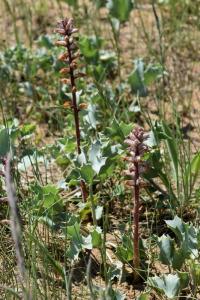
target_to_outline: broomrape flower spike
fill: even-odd
[[[80,130],[79,113],[80,109],[77,105],[77,98],[76,94],[77,90],[76,85],[76,79],[86,76],[85,74],[77,71],[78,65],[76,60],[80,57],[80,53],[73,37],[73,34],[77,33],[78,29],[74,27],[73,19],[67,18],[58,23],[55,32],[59,33],[62,37],[62,40],[58,40],[55,45],[59,46],[64,47],[66,51],[57,58],[68,65],[60,70],[60,74],[65,77],[60,80],[64,84],[69,84],[71,87],[72,100],[71,104],[71,108],[73,109],[75,125],[76,135],[77,153],[81,155],[81,145]],[[84,181],[81,181],[81,187],[83,200],[86,201],[87,195],[86,186]]]
[[[147,163],[142,160],[143,155],[148,151],[148,146],[144,143],[148,136],[149,135],[144,132],[143,128],[137,127],[133,129],[133,130],[125,141],[125,143],[129,146],[128,148],[129,156],[124,159],[129,162],[129,167],[127,171],[125,171],[125,175],[131,176],[131,180],[126,181],[126,185],[133,187],[133,198],[134,202],[133,215],[133,242],[134,252],[133,250],[134,255],[133,262],[135,269],[138,269],[140,266],[139,243],[139,216],[140,200],[139,202],[140,194],[140,188],[145,186],[145,183],[141,177],[142,174],[146,171],[147,167]]]

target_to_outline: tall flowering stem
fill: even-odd
[[[80,127],[79,114],[80,108],[78,107],[76,94],[77,90],[76,85],[76,79],[85,76],[85,74],[77,71],[77,60],[80,56],[80,54],[77,50],[78,48],[75,42],[73,35],[78,32],[78,29],[74,27],[73,19],[66,18],[58,23],[55,31],[60,34],[63,38],[57,41],[55,45],[65,47],[66,50],[65,53],[61,54],[58,59],[66,63],[67,67],[62,68],[59,73],[63,75],[61,81],[63,84],[67,84],[71,86],[71,90],[72,98],[71,107],[73,110],[75,125],[76,136],[77,152],[79,154],[81,154],[81,142]],[[87,192],[85,182],[81,180],[81,187],[83,200],[86,201],[87,197]]]
[[[147,163],[142,160],[143,155],[148,151],[148,147],[144,143],[148,136],[149,135],[144,132],[143,128],[137,127],[136,126],[125,141],[125,143],[129,145],[128,149],[129,155],[125,158],[129,163],[129,167],[127,171],[125,171],[125,175],[131,176],[131,179],[126,182],[128,186],[133,187],[133,199],[134,203],[133,214],[133,248],[134,246],[133,252],[134,254],[133,261],[134,266],[137,270],[140,266],[139,241],[139,225],[140,203],[140,191],[143,186],[145,186],[145,183],[141,177],[142,174],[146,171],[147,167]]]

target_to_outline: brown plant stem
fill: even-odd
[[[79,115],[79,111],[77,105],[76,91],[76,87],[74,73],[73,69],[71,66],[72,61],[72,57],[69,43],[67,46],[67,48],[69,61],[70,71],[70,79],[71,83],[72,103],[72,107],[74,112],[75,128],[76,132],[76,136],[77,150],[78,154],[81,154],[80,141],[80,132]]]
[[[142,128],[136,126],[125,141],[128,146],[129,156],[125,158],[129,163],[129,168],[125,171],[125,175],[129,176],[133,179],[126,181],[126,184],[131,187],[132,187],[133,191],[133,223],[132,227],[133,235],[133,264],[135,269],[139,272],[140,263],[139,240],[140,237],[139,232],[140,198],[140,188],[144,187],[146,186],[145,182],[142,178],[141,175],[146,171],[147,167],[147,162],[142,159],[143,155],[148,151],[148,147],[145,143],[148,137],[148,133],[147,135]],[[137,273],[136,276],[137,278]]]
[[[72,60],[72,55],[70,47],[70,46],[69,42],[66,47],[68,52],[68,57],[70,70],[69,75],[70,73],[71,90],[72,96],[72,106],[74,113],[75,128],[76,134],[77,153],[80,154],[81,154],[81,144],[80,129],[79,114],[79,110],[77,106],[76,87],[74,72],[74,70],[72,66],[73,58]],[[82,179],[80,183],[81,184],[81,188],[82,196],[85,203],[87,200],[87,192],[85,183]]]
[[[69,75],[70,79],[64,77],[61,81],[65,84],[70,84],[71,88],[72,100],[70,105],[73,110],[75,126],[76,136],[77,152],[79,156],[81,153],[81,138],[80,129],[79,114],[80,108],[77,104],[77,100],[76,91],[77,93],[76,84],[76,79],[85,76],[85,74],[80,72],[74,75],[74,72],[77,68],[77,64],[76,59],[81,55],[76,52],[77,48],[78,48],[73,38],[74,33],[78,32],[78,29],[74,27],[73,19],[69,18],[70,19],[66,18],[58,22],[58,26],[55,31],[65,38],[57,41],[55,45],[65,47],[66,53],[60,55],[58,59],[66,63],[69,67],[65,67],[60,70],[60,74],[65,75]],[[83,201],[86,202],[88,195],[85,183],[82,179],[80,183],[82,194]]]

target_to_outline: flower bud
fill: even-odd
[[[80,103],[79,105],[79,109],[82,110],[84,110],[88,108],[88,104],[86,103]]]
[[[70,37],[69,39],[69,43],[72,44],[73,42],[73,37]]]
[[[137,141],[132,141],[131,139],[127,139],[126,138],[125,143],[129,145],[131,150],[135,150],[137,146]]]
[[[75,43],[71,43],[70,46],[70,50],[76,50],[78,48],[76,44]]]
[[[56,41],[55,45],[56,44],[58,46],[67,46],[67,45],[66,41]]]
[[[57,28],[56,30],[55,28],[55,32],[56,32],[62,35],[65,35],[65,30],[61,28]]]
[[[69,42],[69,37],[66,35],[64,39],[65,39],[67,45]]]
[[[5,219],[4,219],[0,221],[0,224],[5,225],[9,225],[10,227],[11,223],[11,220]]]
[[[77,63],[76,62],[72,62],[70,65],[70,68],[75,69],[77,68]]]
[[[79,51],[74,55],[73,55],[71,59],[74,60],[80,57],[80,55],[81,55]]]
[[[63,77],[60,81],[64,84],[69,85],[71,83],[70,79],[64,78]]]
[[[141,162],[141,157],[140,156],[136,156],[134,160],[134,161],[138,163],[139,162]]]
[[[66,31],[69,30],[69,29],[73,22],[73,20],[71,17],[67,22],[66,26],[65,24],[65,29]]]
[[[78,32],[78,30],[79,29],[75,28],[73,30],[72,28],[71,34],[73,34]]]
[[[126,180],[125,182],[125,186],[126,185],[130,187],[133,187],[134,185],[134,181],[132,180]]]
[[[125,170],[124,173],[124,175],[129,176],[131,176],[134,180],[135,176],[135,173],[134,172],[129,170]]]
[[[71,108],[71,103],[69,101],[65,101],[67,102],[64,102],[63,107],[66,109]]]
[[[60,74],[68,74],[70,71],[70,69],[68,68],[63,68],[60,70]]]
[[[64,61],[68,58],[68,54],[66,53],[62,54],[61,53],[58,57],[58,60],[63,61]]]
[[[127,171],[125,171],[125,175],[131,176],[133,179],[131,186],[138,186],[142,187],[146,185],[144,181],[141,177],[142,174],[146,172],[147,168],[147,162],[142,160],[142,156],[148,151],[148,146],[143,143],[147,139],[148,135],[144,133],[143,129],[139,127],[136,127],[129,135],[127,139],[126,138],[125,143],[129,145],[128,149],[129,153],[129,156],[125,159],[130,163]]]
[[[85,77],[87,75],[85,73],[81,72],[79,72],[75,77],[76,79],[81,77]]]

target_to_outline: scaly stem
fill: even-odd
[[[80,134],[79,111],[79,107],[77,106],[76,85],[76,79],[85,75],[86,74],[80,73],[74,76],[74,71],[77,67],[76,59],[80,55],[74,52],[77,48],[76,44],[74,42],[72,35],[78,31],[78,29],[74,27],[73,23],[73,19],[67,18],[57,23],[59,24],[55,31],[65,38],[57,41],[56,45],[65,47],[68,52],[59,56],[59,60],[63,61],[69,65],[69,67],[60,69],[61,74],[70,75],[71,92],[72,96],[71,107],[73,109],[75,125],[76,136],[77,152],[79,156],[81,153],[81,138]],[[82,198],[85,203],[87,199],[87,192],[85,182],[81,179],[80,186],[81,184]],[[62,78],[64,79],[63,83],[68,83],[69,80],[66,78]]]
[[[133,234],[133,264],[136,271],[139,271],[140,263],[139,240],[139,217],[140,211],[139,213],[140,203],[140,188],[145,187],[145,182],[141,176],[147,169],[147,162],[142,159],[143,155],[148,151],[148,146],[144,143],[147,139],[149,135],[145,133],[143,129],[137,126],[129,135],[125,142],[125,143],[129,145],[128,149],[131,156],[125,158],[130,162],[129,166],[129,170],[125,171],[125,174],[132,177],[132,180],[127,180],[127,185],[133,187],[133,200],[134,204],[133,213],[133,228],[132,226]],[[137,274],[135,271],[136,276],[137,278]]]
[[[79,113],[77,105],[76,91],[76,87],[74,73],[73,67],[71,66],[72,60],[72,56],[71,51],[69,43],[67,47],[68,53],[69,62],[70,72],[70,78],[72,91],[72,106],[74,113],[75,126],[76,132],[76,136],[77,150],[78,154],[81,154],[80,141],[80,130],[79,117]]]
[[[76,87],[74,72],[74,70],[71,64],[72,64],[73,60],[70,47],[70,44],[68,44],[67,47],[69,63],[70,71],[70,77],[72,92],[71,90],[72,96],[72,106],[74,113],[74,117],[76,134],[76,138],[77,150],[78,154],[81,154],[81,149],[80,144],[81,146],[80,140],[81,142],[80,133],[79,112],[79,110],[77,106]],[[81,186],[82,196],[85,203],[87,199],[87,194],[85,182],[82,179],[81,182]]]

